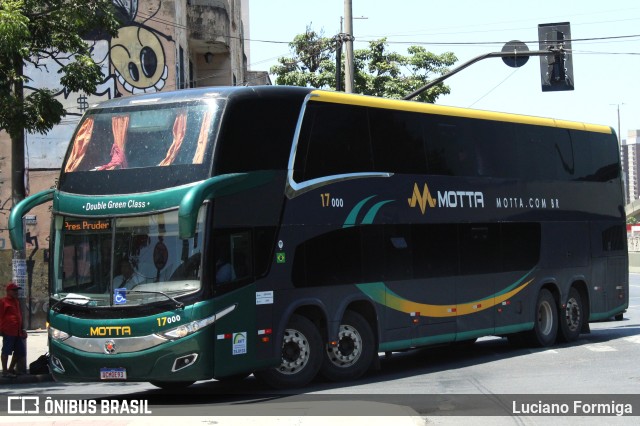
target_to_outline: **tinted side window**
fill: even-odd
[[[362,227],[363,277],[367,282],[390,280],[405,280],[413,278],[412,252],[413,248],[411,229],[410,225],[374,225]]]
[[[499,224],[462,224],[459,226],[460,238],[460,267],[462,275],[492,273],[501,271]]]
[[[458,275],[459,271],[458,240],[458,229],[456,224],[417,224],[412,226],[413,254],[413,266],[415,278],[428,278]]]
[[[342,174],[374,171],[372,158],[367,109],[363,107],[317,102],[308,102],[301,129],[296,156],[294,179],[299,182],[321,177]]]
[[[273,258],[274,247],[276,247],[275,241],[277,228],[275,227],[258,227],[254,229],[254,237],[255,257],[254,261],[255,265],[255,275],[258,277],[267,274],[270,265]]]
[[[501,227],[502,253],[502,262],[504,271],[523,271],[532,269],[539,262],[541,235],[540,224],[534,223],[503,223]]]
[[[610,227],[606,229],[602,232],[602,249],[604,252],[619,251],[623,251],[627,249],[627,241],[626,230],[625,226],[616,225]]]
[[[287,170],[288,162],[297,121],[299,115],[300,105],[290,100],[257,99],[252,97],[250,100],[238,99],[228,105],[223,117],[223,127],[219,136],[216,150],[215,175],[220,174],[258,170]]]
[[[620,170],[617,139],[612,135],[607,135],[578,131],[572,131],[571,136],[574,143],[576,159],[576,172],[575,179],[580,180],[595,181],[604,182],[619,177]]]
[[[617,139],[613,134],[605,136],[601,135],[591,134],[590,137],[592,142],[591,147],[595,154],[593,158],[598,160],[593,163],[595,164],[594,171],[594,180],[604,182],[620,177],[620,164],[618,143]]]
[[[213,260],[206,259],[205,262],[209,263],[213,268],[212,273],[214,277],[215,291],[220,294],[231,290],[252,281],[254,276],[253,263],[252,231],[248,230],[241,230],[221,229],[216,235],[213,241]]]
[[[510,271],[528,271],[538,263],[540,252],[540,225],[535,223],[490,224],[426,224],[404,225],[370,225],[340,229],[323,234],[300,244],[295,251],[292,277],[295,287],[351,284],[363,282],[395,281],[464,275],[486,274]],[[606,242],[615,248],[620,245],[615,231],[607,230],[603,234],[611,235]]]
[[[459,117],[437,116],[425,116],[425,138],[427,149],[428,173],[438,175],[467,176],[475,176],[479,175],[477,148],[474,144],[470,124],[471,120]]]
[[[360,232],[359,226],[332,231],[309,240],[297,247],[295,251],[292,275],[293,284],[297,287],[327,285],[349,284],[362,282],[362,270]]]
[[[473,139],[477,154],[478,172],[479,176],[488,176],[502,178],[513,178],[518,176],[520,172],[520,165],[516,160],[518,155],[517,149],[516,126],[512,123],[492,121],[472,120],[472,129]]]
[[[526,125],[522,125],[518,134],[518,155],[517,160],[521,167],[522,173],[521,177],[525,179],[540,180],[572,180],[575,173],[575,162],[571,140],[569,136],[569,130],[550,127]]]
[[[422,130],[423,115],[415,113],[369,108],[375,171],[411,174],[427,174],[426,158]]]

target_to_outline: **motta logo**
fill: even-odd
[[[101,326],[97,327],[90,327],[90,336],[98,336],[102,337],[109,336],[124,336],[132,334],[130,326]]]
[[[433,198],[426,183],[425,184],[421,193],[417,183],[414,183],[413,193],[411,198],[408,199],[409,207],[414,208],[418,205],[423,215],[426,211],[427,204],[432,208],[436,207],[437,204],[436,199]]]
[[[417,183],[414,183],[412,196],[408,199],[408,203],[411,208],[419,207],[422,214],[426,214],[427,206],[433,208],[437,207],[452,208],[484,208],[484,196],[482,192],[478,191],[456,191],[452,190],[444,191],[437,191],[436,197],[432,196],[427,184],[425,183],[421,192]]]

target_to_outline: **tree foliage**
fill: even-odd
[[[458,60],[451,51],[439,55],[429,52],[421,46],[412,46],[407,49],[408,55],[390,51],[385,38],[369,42],[368,48],[354,50],[354,92],[362,94],[391,98],[401,98],[425,85],[431,80],[447,72],[449,67]],[[289,45],[293,56],[279,58],[279,63],[271,68],[270,72],[276,75],[276,84],[331,89],[336,89],[336,54],[338,38],[327,38],[308,27],[305,33],[297,35]],[[440,83],[415,98],[420,101],[433,103],[439,96],[450,93],[449,87]],[[344,68],[344,53],[341,63]]]
[[[53,95],[61,90],[94,93],[97,85],[104,78],[99,67],[92,58],[90,52],[91,46],[83,39],[83,35],[96,30],[101,30],[110,35],[116,35],[119,24],[115,16],[115,10],[111,0],[0,0],[0,129],[7,131],[13,140],[20,137],[23,131],[46,133],[67,114],[62,105]],[[46,68],[47,61],[56,60],[62,65],[59,70],[61,87],[35,90],[24,96],[23,87],[31,81],[24,73],[25,65],[30,64],[37,68]]]

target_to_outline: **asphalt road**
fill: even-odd
[[[256,381],[253,377],[237,382],[206,381],[197,383],[178,394],[157,389],[148,384],[112,383],[63,384],[54,382],[18,385],[1,391],[7,395],[20,395],[36,393],[40,395],[75,395],[101,399],[134,400],[142,399],[148,401],[154,416],[183,415],[182,423],[215,421],[219,424],[245,424],[256,416],[264,422],[275,422],[279,424],[307,424],[315,416],[333,415],[328,420],[339,424],[401,424],[458,424],[462,423],[521,424],[542,424],[550,419],[523,413],[520,404],[555,402],[573,405],[577,399],[611,406],[615,409],[630,403],[634,416],[640,415],[640,274],[630,274],[630,307],[622,321],[591,323],[591,334],[583,334],[575,343],[538,349],[514,348],[504,339],[494,337],[484,338],[467,348],[433,348],[393,354],[389,359],[382,357],[380,370],[372,371],[359,381],[338,384],[317,382],[306,388],[287,392],[275,392]],[[603,417],[584,417],[562,416],[554,418],[554,424],[602,424]],[[630,424],[633,419],[627,416],[608,416],[606,424]]]

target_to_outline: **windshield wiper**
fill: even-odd
[[[87,297],[83,296],[75,295],[71,295],[73,296],[66,296],[59,300],[50,308],[58,312],[57,306],[64,302],[76,300],[82,301],[82,303],[72,302],[69,303],[79,306],[85,306],[89,304],[91,302],[97,302],[100,300],[96,299],[91,299]]]
[[[165,297],[175,303],[175,307],[181,309],[185,307],[184,303],[178,301],[172,297],[163,292],[159,291],[153,291],[131,290],[127,290],[127,294],[132,293],[138,293],[143,294],[141,293],[154,294],[159,294]]]

